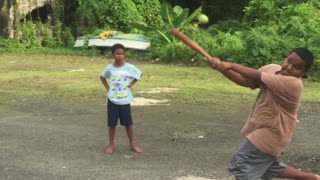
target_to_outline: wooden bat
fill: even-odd
[[[171,30],[171,34],[172,34],[176,37],[182,41],[187,45],[200,54],[205,57],[209,59],[211,58],[211,56],[195,42],[178,30],[174,28],[174,29]]]

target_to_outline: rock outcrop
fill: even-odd
[[[11,39],[14,35],[14,23],[15,21],[19,21],[24,18],[28,15],[34,10],[45,6],[51,6],[53,5],[55,0],[19,0],[18,2],[14,0],[1,0],[0,3],[0,36],[5,37],[11,37]]]

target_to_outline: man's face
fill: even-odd
[[[289,76],[300,77],[304,75],[305,71],[305,62],[295,53],[291,53],[291,54],[287,56],[282,66],[282,68],[280,72],[280,74]]]
[[[120,62],[124,61],[125,55],[124,50],[120,48],[119,48],[115,50],[113,55],[114,55],[115,60],[116,62]]]

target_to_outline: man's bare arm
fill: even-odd
[[[222,61],[218,58],[213,58],[208,60],[212,68],[219,71],[220,72],[226,77],[230,80],[239,85],[245,87],[249,87],[253,89],[257,88],[259,86],[251,80],[245,77],[239,73],[231,69],[231,65],[230,63],[228,64],[225,62],[220,62]]]
[[[233,63],[231,63],[231,69],[236,72],[248,79],[252,80],[252,81],[260,84],[261,82],[261,71],[251,68],[243,66],[239,64]]]
[[[259,86],[252,81],[247,78],[244,77],[240,74],[232,70],[227,70],[222,72],[221,73],[230,80],[239,85],[245,87],[249,87],[253,89],[257,88]]]

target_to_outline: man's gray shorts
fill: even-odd
[[[229,172],[240,180],[248,180],[271,179],[278,176],[282,172],[286,169],[286,165],[278,161],[276,157],[267,154],[261,151],[254,146],[247,138],[243,144],[240,147],[231,160],[230,164],[228,168]]]

